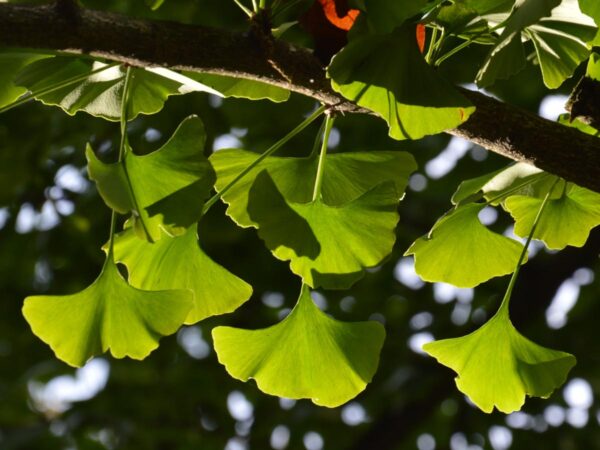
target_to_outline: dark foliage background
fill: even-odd
[[[60,110],[31,103],[0,116],[0,449],[179,449],[395,449],[587,449],[600,448],[599,413],[596,398],[600,388],[600,351],[596,345],[599,284],[590,280],[599,267],[600,233],[594,231],[586,247],[550,254],[542,249],[523,269],[513,301],[512,319],[521,332],[543,345],[569,351],[579,357],[566,396],[561,389],[548,400],[530,399],[521,413],[506,416],[496,412],[488,416],[471,406],[454,386],[452,372],[414,350],[420,338],[458,336],[473,330],[495,311],[509,279],[496,279],[476,289],[472,298],[467,291],[444,303],[433,286],[410,281],[410,261],[402,258],[403,251],[450,207],[449,197],[461,180],[503,167],[508,162],[477,147],[467,151],[450,173],[438,179],[427,177],[426,164],[435,158],[450,164],[451,153],[438,156],[450,142],[447,136],[430,137],[417,142],[396,142],[389,139],[383,121],[367,117],[343,117],[335,123],[341,139],[334,151],[403,149],[412,152],[421,168],[400,206],[401,219],[395,251],[386,264],[372,271],[348,292],[321,292],[326,311],[341,320],[379,320],[385,323],[387,335],[378,372],[366,390],[347,406],[332,409],[320,408],[307,401],[287,402],[261,393],[253,382],[243,384],[229,377],[211,349],[210,330],[219,323],[258,329],[276,323],[294,303],[300,284],[283,263],[274,259],[253,231],[239,229],[225,216],[223,204],[213,208],[200,225],[201,244],[213,258],[254,286],[254,297],[234,314],[207,320],[161,341],[161,347],[143,362],[102,358],[95,367],[108,370],[107,384],[87,400],[69,402],[65,395],[81,400],[95,383],[83,387],[85,376],[55,359],[51,351],[32,334],[20,311],[24,297],[36,293],[69,293],[82,289],[96,277],[104,258],[100,250],[108,235],[110,213],[90,183],[67,183],[85,174],[84,146],[87,141],[107,153],[114,152],[118,141],[118,126],[80,113],[71,118]],[[159,147],[186,115],[197,114],[204,120],[210,137],[206,150],[239,140],[243,148],[259,152],[290,131],[315,104],[296,95],[286,104],[215,99],[198,93],[170,99],[160,114],[135,120],[129,128],[132,146],[143,153]],[[84,5],[137,15],[243,30],[245,20],[232,2],[213,0],[168,0],[156,14],[149,11],[141,1],[87,0]],[[547,92],[540,80],[539,69],[531,66],[510,81],[500,83],[493,92],[506,101],[537,111]],[[546,318],[549,304],[565,281],[584,284],[563,328],[549,329]],[[460,54],[442,69],[458,84],[471,81],[486,49],[473,49]],[[286,147],[280,154],[307,155],[319,125],[315,124]],[[310,46],[310,37],[292,30],[288,38]],[[493,227],[503,231],[510,223],[502,212]],[[569,93],[567,85],[558,94]]]

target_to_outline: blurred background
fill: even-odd
[[[595,230],[584,248],[550,252],[535,244],[531,260],[521,272],[511,304],[512,321],[522,333],[539,344],[573,353],[579,359],[566,384],[547,400],[529,399],[521,412],[485,414],[473,407],[454,385],[454,373],[423,354],[420,346],[429,340],[464,335],[481,325],[496,311],[509,277],[497,278],[473,290],[422,282],[414,272],[412,259],[401,256],[414,239],[427,232],[438,217],[451,207],[450,196],[461,181],[503,167],[510,162],[467,142],[441,135],[410,143],[389,140],[384,122],[372,117],[347,116],[337,120],[330,142],[333,152],[401,149],[412,153],[420,165],[399,208],[401,217],[394,252],[385,264],[372,270],[349,291],[316,291],[313,296],[319,307],[340,320],[377,320],[385,325],[387,335],[376,377],[363,393],[344,406],[328,410],[308,402],[271,397],[260,392],[253,381],[243,383],[229,377],[214,355],[210,329],[221,324],[257,329],[279,322],[295,303],[301,285],[284,263],[273,258],[253,230],[240,229],[225,215],[222,203],[212,209],[198,227],[202,246],[212,258],[254,286],[253,298],[233,314],[209,319],[161,340],[161,346],[143,362],[98,357],[77,371],[56,360],[49,348],[33,335],[21,314],[22,299],[31,294],[66,294],[81,290],[95,279],[103,262],[102,244],[107,240],[110,214],[86,175],[84,149],[87,141],[108,158],[118,150],[119,126],[78,112],[73,118],[58,109],[31,102],[0,116],[0,449],[74,450],[79,449],[241,450],[252,449],[415,449],[422,450],[589,449],[600,448],[600,349],[597,344],[600,232]],[[169,99],[159,115],[141,117],[130,124],[130,142],[140,154],[159,148],[186,116],[197,113],[204,121],[209,135],[206,154],[231,146],[261,152],[300,122],[316,106],[312,101],[294,94],[286,104],[227,99],[197,93]],[[160,18],[244,30],[244,17],[232,2],[220,0],[170,0],[157,12],[150,12],[141,1],[95,1],[83,1],[86,6],[119,11],[142,17]],[[540,82],[539,68],[532,65],[511,80],[500,83],[489,93],[553,119],[561,112],[573,82],[551,93]],[[486,48],[473,48],[446,62],[441,70],[456,83],[469,86]],[[316,123],[288,144],[278,155],[308,155],[320,123]],[[485,209],[480,219],[495,230],[512,236],[510,220],[501,210]],[[293,28],[288,39],[311,46],[310,37]]]

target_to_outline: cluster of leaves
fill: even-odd
[[[206,74],[181,73],[161,68],[130,68],[91,59],[7,51],[0,54],[0,83],[8,87],[0,95],[0,112],[34,98],[72,114],[81,111],[121,124],[122,142],[119,161],[105,164],[88,145],[88,172],[107,206],[113,211],[113,225],[102,270],[96,281],[82,292],[66,296],[34,296],[26,298],[23,312],[34,333],[51,346],[58,358],[75,367],[108,350],[116,357],[142,359],[158,346],[159,338],[210,316],[232,312],[251,297],[252,287],[206,256],[198,243],[198,221],[219,198],[227,204],[227,214],[241,227],[253,227],[275,257],[289,262],[301,285],[297,305],[285,320],[261,331],[219,326],[212,331],[218,359],[235,379],[255,379],[262,392],[289,398],[309,398],[316,404],[332,407],[343,404],[363,390],[375,373],[385,333],[379,322],[345,323],[326,316],[311,300],[310,289],[348,289],[362,277],[366,269],[380,265],[392,251],[398,219],[397,207],[416,164],[411,154],[397,151],[326,153],[334,118],[328,115],[310,153],[303,157],[275,157],[273,153],[323,113],[322,107],[262,155],[242,149],[226,149],[204,157],[205,130],[199,117],[186,118],[162,148],[139,156],[127,142],[127,122],[142,114],[156,114],[169,96],[200,90],[214,95],[285,101],[290,92],[260,83]],[[391,138],[416,139],[459,126],[476,110],[435,68],[470,44],[491,47],[475,78],[482,87],[518,72],[526,63],[525,51],[532,48],[547,88],[559,87],[588,56],[599,39],[593,17],[600,22],[600,12],[594,0],[548,0],[356,1],[349,41],[327,68],[333,89],[351,101],[378,114],[387,122]],[[546,397],[564,381],[575,360],[572,355],[542,347],[521,336],[511,323],[508,312],[511,293],[530,240],[539,239],[552,249],[583,245],[591,229],[600,224],[600,195],[525,165],[519,164],[462,183],[452,198],[454,206],[425,236],[415,241],[405,254],[414,255],[416,271],[424,280],[471,288],[492,278],[514,273],[501,307],[493,318],[469,336],[427,343],[424,350],[458,373],[457,385],[481,410],[510,412],[520,408],[526,395]],[[477,217],[485,207],[501,207],[513,216],[516,235],[529,238],[525,245],[487,229]],[[417,23],[430,29],[426,49],[422,49],[414,31]],[[586,77],[599,80],[598,57],[592,54]],[[562,120],[595,135],[595,128],[565,116]],[[128,216],[122,231],[116,232],[116,214]],[[156,9],[163,1],[149,2]]]

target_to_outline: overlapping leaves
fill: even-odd
[[[218,327],[213,330],[214,343],[218,358],[232,377],[245,381],[251,378],[255,379],[259,388],[264,392],[282,397],[296,399],[309,398],[316,404],[329,407],[339,406],[354,397],[364,389],[375,373],[385,334],[383,326],[376,322],[344,323],[331,318],[319,310],[313,302],[308,288],[303,286],[298,302],[292,312],[280,323],[262,330],[250,330],[228,327]]]
[[[203,124],[197,117],[190,117],[183,121],[168,142],[158,150],[147,155],[137,156],[131,150],[127,151],[122,162],[111,164],[101,163],[89,145],[86,153],[90,178],[96,182],[99,192],[108,206],[122,214],[132,213],[134,228],[139,236],[152,242],[161,238],[163,231],[172,236],[181,234],[200,218],[203,201],[207,196],[214,182],[215,177],[213,169],[203,154],[205,135]]]
[[[418,47],[413,26],[408,23],[387,35],[368,35],[355,38],[339,53],[335,56],[328,69],[328,75],[331,79],[334,90],[361,106],[376,112],[388,123],[390,136],[396,139],[416,139],[456,127],[468,119],[475,108],[450,83],[436,73],[425,61]]]

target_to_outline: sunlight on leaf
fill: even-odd
[[[96,182],[99,192],[108,206],[122,214],[133,212],[135,229],[140,237],[153,241],[160,239],[162,230],[171,235],[182,234],[192,224],[199,220],[203,202],[209,194],[215,179],[215,174],[210,164],[203,154],[204,143],[206,138],[203,124],[199,118],[193,116],[183,120],[169,141],[158,150],[147,155],[137,156],[131,150],[127,152],[122,163],[106,164],[97,159],[89,144],[86,153],[89,177]]]
[[[249,299],[252,293],[252,287],[231,273],[208,257],[199,246],[195,225],[181,236],[172,238],[165,236],[154,244],[138,238],[132,230],[128,230],[116,236],[114,251],[116,260],[125,264],[128,268],[129,282],[132,286],[145,290],[188,289],[194,293],[194,304],[185,320],[185,324],[192,324],[211,316],[232,312]]]
[[[21,53],[9,51],[0,52],[0,107],[8,105],[12,103],[19,98],[22,94],[26,93],[27,89],[14,84],[14,80],[17,74],[26,66],[38,60],[51,57],[51,56],[32,53]]]
[[[563,384],[570,370],[576,363],[575,357],[569,354],[539,346],[521,335],[513,326],[506,311],[501,310],[481,328],[466,336],[432,342],[424,345],[423,350],[457,373],[456,383],[459,390],[465,394],[484,412],[491,413],[494,407],[505,414],[519,410],[524,403],[526,396],[548,398],[557,387]]]
[[[476,80],[477,84],[482,87],[491,86],[497,79],[506,79],[520,71],[526,64],[525,52],[521,38],[521,32],[527,27],[535,24],[541,19],[551,15],[552,9],[560,4],[562,0],[517,0],[513,10],[505,21],[505,26],[496,45],[492,48],[477,75]]]
[[[521,253],[523,246],[516,241],[490,231],[479,221],[478,214],[486,205],[480,204],[468,204],[450,212],[439,220],[428,234],[416,240],[404,255],[415,255],[415,271],[424,280],[430,282],[445,282],[463,288],[472,288],[492,278],[512,273]]]
[[[395,228],[399,219],[397,208],[398,199],[393,183],[387,182],[377,186],[351,202],[340,206],[330,206],[320,200],[303,203],[287,202],[267,172],[263,171],[257,178],[250,191],[248,209],[251,219],[258,224],[258,234],[277,258],[290,262],[291,270],[302,278],[305,283],[312,287],[322,287],[332,289],[346,289],[363,276],[363,269],[379,265],[391,253],[395,240]]]
[[[142,360],[157,348],[160,337],[172,334],[182,325],[193,303],[193,292],[185,290],[143,291],[132,287],[121,277],[116,266],[111,260],[107,260],[100,276],[86,289],[76,294],[63,296],[32,296],[25,299],[23,313],[33,332],[51,347],[58,358],[75,367],[81,367],[91,358],[109,350],[114,357],[119,358],[127,357]]]
[[[229,327],[218,327],[213,330],[214,345],[220,363],[224,365],[231,376],[244,382],[251,378],[255,379],[260,390],[269,394],[292,399],[310,398],[317,405],[335,407],[343,404],[358,395],[372,379],[378,365],[380,352],[385,336],[384,326],[376,322],[345,323],[331,318],[319,310],[313,302],[308,288],[303,286],[298,303],[290,314],[280,323],[265,329],[257,330],[247,330]]]
[[[288,101],[291,92],[288,90],[257,81],[210,74],[191,72],[183,72],[186,76],[216,90],[226,97],[243,98],[253,100],[258,100],[267,99],[277,103]]]
[[[346,98],[377,113],[388,123],[390,136],[396,139],[416,139],[456,127],[468,119],[475,109],[454,87],[425,62],[418,47],[413,25],[399,28],[389,35],[369,35],[352,40],[343,50],[334,57],[328,69],[328,75],[332,80],[332,87]]]
[[[44,95],[36,97],[45,104],[58,106],[72,116],[79,111],[84,111],[92,115],[113,121],[120,121],[122,97],[125,80],[126,69],[122,67],[114,67],[87,77],[82,81]],[[128,98],[128,120],[132,120],[140,114],[154,114],[160,111],[169,96],[183,94],[194,91],[214,91],[196,82],[187,83],[187,78],[182,75],[162,68],[152,69],[132,68],[132,73]],[[56,84],[73,77],[84,76],[90,72],[103,66],[103,63],[63,56],[58,56],[42,60],[29,65],[18,74],[15,83],[32,91],[36,91]],[[175,74],[179,76],[175,79],[165,74]]]
[[[340,205],[350,202],[384,181],[394,181],[398,200],[403,197],[410,174],[416,170],[416,164],[413,157],[408,152],[392,151],[334,153],[327,155],[323,178],[322,191],[323,201],[329,205]],[[280,192],[289,202],[308,203],[312,198],[318,160],[317,155],[305,158],[281,157],[268,157],[260,163],[226,193],[221,197],[228,205],[227,214],[234,219],[237,224],[244,227],[257,226],[248,216],[248,193],[258,174],[266,169]],[[238,149],[229,149],[216,152],[209,157],[217,174],[216,188],[219,192],[227,185],[243,170],[260,156],[255,153]]]
[[[543,241],[549,249],[562,249],[569,245],[581,248],[587,240],[591,229],[600,225],[600,194],[571,184],[560,198],[549,201],[543,214],[537,226],[533,237]],[[509,197],[505,202],[505,207],[515,220],[515,234],[522,237],[528,236],[537,212],[543,200],[539,198],[518,195]]]

